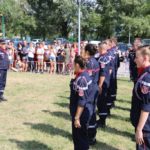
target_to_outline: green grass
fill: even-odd
[[[42,74],[17,73],[9,72],[8,77],[7,86],[5,94],[8,98],[8,102],[0,103],[0,150],[73,150],[73,145],[71,137],[71,125],[69,112],[68,107],[69,100],[67,98],[69,95],[69,77],[59,75],[51,76],[47,74],[41,75]],[[98,144],[90,148],[92,150],[135,150],[135,143],[131,140],[134,136],[134,130],[129,121],[129,113],[131,97],[132,88],[132,84],[126,80],[118,80],[118,88],[119,86],[116,108],[112,110],[112,117],[107,120],[107,128],[104,130],[98,129],[97,138]]]

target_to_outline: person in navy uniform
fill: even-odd
[[[6,84],[7,72],[7,71],[9,68],[9,60],[8,55],[6,51],[6,45],[5,40],[1,39],[0,40],[0,101],[4,101],[8,100],[4,97],[4,92]]]
[[[111,72],[110,79],[110,84],[108,92],[108,102],[107,104],[109,108],[109,115],[110,113],[110,108],[114,107],[115,106],[115,102],[117,94],[117,72],[120,65],[118,50],[117,45],[117,40],[116,38],[112,38],[107,40],[106,40],[108,47],[108,54],[110,58],[111,61],[110,62],[111,69],[110,72]]]
[[[107,49],[108,55],[110,59],[110,85],[108,91],[108,101],[107,99],[108,112],[109,114],[107,115],[110,115],[110,108],[115,105],[114,102],[116,99],[116,93],[117,89],[116,80],[117,80],[116,75],[116,45],[114,41],[115,40],[109,39],[108,38],[105,42],[107,43]]]
[[[76,75],[75,79],[72,79],[70,85],[71,92],[70,97],[70,112],[72,119],[72,134],[74,146],[74,150],[88,150],[89,148],[88,130],[89,122],[93,113],[92,94],[92,81],[88,74],[84,69],[85,69],[85,60],[80,56],[76,56],[75,60],[74,61],[74,66]]]
[[[90,100],[92,100],[93,108],[93,115],[89,123],[88,133],[89,139],[89,143],[90,145],[94,145],[96,142],[96,135],[97,131],[96,128],[97,130],[96,121],[96,109],[97,99],[99,91],[98,89],[99,73],[99,64],[97,60],[95,59],[94,55],[96,54],[97,50],[94,45],[90,44],[87,44],[85,47],[85,56],[84,56],[86,60],[86,70],[88,73],[92,81],[93,85],[93,92],[90,94],[93,94],[93,98]]]
[[[99,47],[100,56],[99,59],[99,64],[100,68],[99,75],[99,84],[98,82],[99,88],[99,94],[98,98],[97,105],[99,116],[99,120],[97,122],[97,126],[100,127],[105,127],[106,123],[106,119],[108,115],[107,98],[108,100],[108,91],[110,80],[110,59],[107,52],[107,44],[106,42],[102,42]]]
[[[138,38],[136,38],[133,45],[133,49],[129,51],[129,57],[128,55],[129,60],[129,64],[130,76],[131,81],[135,82],[133,83],[135,84],[137,80],[138,74],[137,68],[136,64],[134,60],[135,60],[136,53],[136,49],[137,50],[139,46],[142,46],[141,40]]]
[[[136,51],[136,56],[135,61],[137,65],[138,71],[138,79],[134,87],[133,92],[133,96],[131,110],[131,122],[132,124],[135,128],[135,135],[137,146],[136,145],[136,150],[150,150],[150,48],[149,46],[145,46],[140,48]]]

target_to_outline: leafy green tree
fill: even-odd
[[[28,4],[25,0],[21,3],[20,1],[12,0],[1,0],[0,3],[0,12],[5,16],[6,34],[8,36],[21,35],[23,35],[22,36],[30,33],[30,30],[34,29],[36,27],[35,25],[35,21],[33,17],[29,14],[28,10],[26,10],[25,6],[28,7]]]

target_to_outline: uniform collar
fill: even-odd
[[[90,60],[94,58],[96,57],[93,56],[91,56],[87,59]]]
[[[77,78],[84,72],[86,71],[84,69],[79,72],[76,72],[75,74],[75,78]]]
[[[138,74],[140,77],[143,73],[147,72],[150,72],[150,66],[148,66],[144,68],[140,67],[142,68],[138,68]]]
[[[106,53],[100,54],[100,56],[103,56],[107,54],[107,51]]]

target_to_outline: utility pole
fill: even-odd
[[[0,14],[1,18],[1,27],[2,33],[2,37],[5,38],[5,18],[3,14]]]
[[[81,0],[78,0],[78,53],[80,56],[81,50],[81,45],[80,47],[81,39]]]
[[[129,35],[128,44],[131,44],[131,27],[129,25]]]

